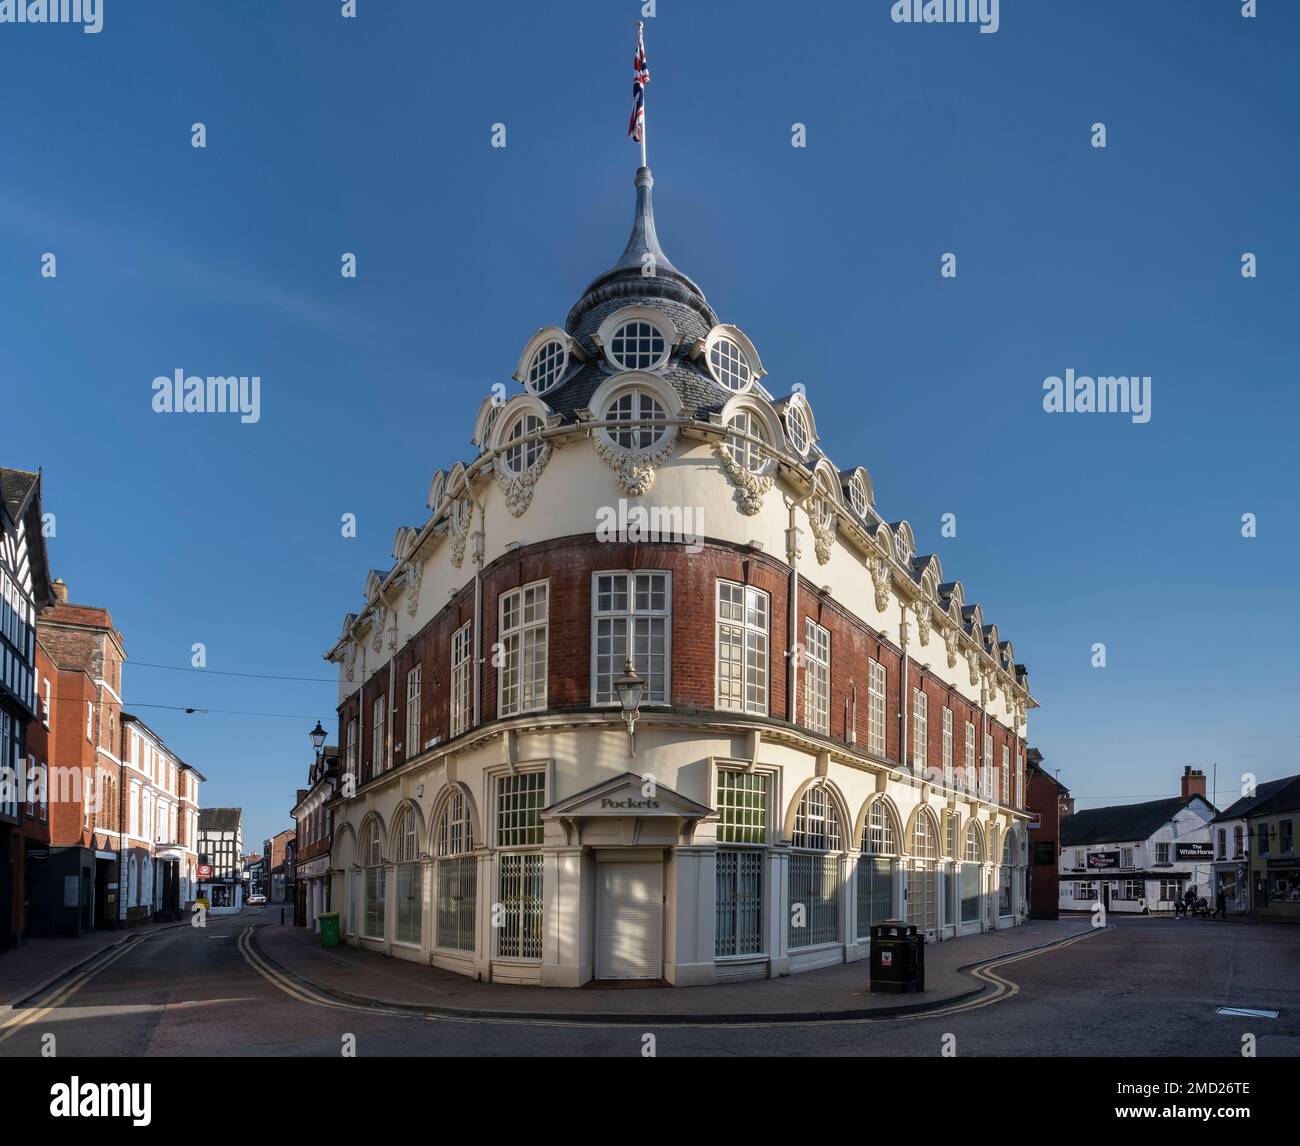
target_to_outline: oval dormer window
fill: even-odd
[[[534,353],[527,368],[526,385],[531,392],[537,395],[544,394],[556,385],[562,376],[567,365],[568,353],[564,344],[556,338],[543,343]]]
[[[631,451],[650,449],[663,438],[667,428],[664,424],[667,416],[663,406],[649,392],[639,389],[630,389],[621,392],[610,405],[605,415],[606,421],[629,423],[626,427],[615,424],[608,428],[610,439],[620,448]]]
[[[870,502],[866,481],[861,471],[854,472],[848,484],[848,492],[851,506],[860,517],[867,518]]]
[[[796,404],[791,404],[786,407],[784,414],[787,436],[792,447],[800,456],[806,455],[810,444],[810,435],[806,416],[802,408]]]
[[[738,343],[726,337],[716,337],[709,351],[708,361],[710,370],[716,381],[728,389],[737,392],[745,391],[752,381],[753,373],[746,353]]]
[[[625,370],[653,370],[662,366],[667,357],[669,346],[664,334],[655,324],[643,319],[634,319],[617,326],[609,343],[609,356],[617,366]]]

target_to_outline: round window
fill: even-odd
[[[721,337],[714,341],[709,353],[709,363],[711,371],[718,382],[732,391],[742,391],[748,387],[753,376],[747,357],[739,345],[730,339]]]
[[[613,426],[608,429],[609,436],[617,446],[627,450],[642,450],[650,448],[660,441],[666,432],[666,426],[646,423],[663,422],[666,418],[665,410],[650,393],[640,390],[631,390],[622,392],[610,406],[605,416],[607,420],[630,423],[627,427]]]
[[[610,342],[610,355],[616,365],[625,370],[645,370],[657,368],[666,357],[667,343],[662,331],[650,322],[642,320],[634,320],[623,324],[617,328]]]
[[[524,473],[536,463],[544,447],[539,435],[544,426],[542,420],[533,414],[524,414],[512,424],[503,441],[505,463],[508,469],[516,474]]]
[[[785,418],[787,435],[791,444],[797,453],[801,455],[806,454],[810,443],[810,437],[807,420],[802,409],[798,405],[790,404],[785,411]]]
[[[535,352],[530,362],[527,373],[527,387],[535,394],[543,394],[553,387],[559,380],[567,362],[567,350],[559,340],[551,340],[542,344]]]

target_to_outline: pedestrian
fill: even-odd
[[[1226,918],[1226,893],[1224,888],[1221,884],[1217,892],[1215,916],[1219,918]]]
[[[1184,913],[1189,917],[1192,915],[1196,901],[1195,887],[1189,886],[1186,890],[1184,897]]]

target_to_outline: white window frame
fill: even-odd
[[[345,771],[357,777],[358,731],[358,718],[353,718],[348,721],[346,736]]]
[[[984,800],[992,800],[994,755],[993,736],[985,731],[984,738],[984,755],[981,782],[981,795]]]
[[[767,716],[770,702],[770,650],[771,602],[769,593],[741,583],[719,577],[715,589],[715,708]],[[723,648],[740,648],[740,701],[723,700],[724,665],[731,665],[735,661],[723,661]],[[738,603],[733,599],[724,601],[724,589],[730,594],[740,591],[741,620],[723,616],[724,603],[733,609]],[[749,619],[761,600],[764,622],[760,627]],[[750,700],[751,690],[756,699]]]
[[[912,760],[913,768],[925,769],[928,764],[928,698],[921,688],[912,688]]]
[[[964,789],[972,795],[976,794],[976,735],[974,722],[966,720],[965,725],[966,730],[965,741],[964,766],[965,775],[964,782]]]
[[[805,618],[804,666],[804,723],[810,729],[823,735],[830,735],[831,659],[831,635],[829,630],[810,618]]]
[[[451,654],[450,736],[455,737],[467,731],[472,721],[472,660],[473,656],[472,633],[472,621],[467,621],[452,634]]]
[[[498,674],[498,712],[502,717],[543,710],[547,707],[549,656],[549,579],[540,579],[502,593],[498,601],[498,639],[501,652]],[[517,620],[508,627],[506,617],[512,603]],[[531,608],[533,615],[530,621],[526,615]],[[506,683],[512,673],[515,683]]]
[[[422,665],[417,663],[407,674],[406,716],[406,742],[404,748],[405,759],[410,759],[421,751],[420,740],[421,691]]]
[[[672,575],[670,570],[651,569],[631,570],[614,569],[593,571],[591,585],[591,703],[593,707],[617,707],[621,703],[612,683],[624,672],[625,658],[615,657],[608,674],[599,671],[600,622],[623,623],[622,641],[626,652],[629,632],[632,632],[632,652],[637,673],[646,682],[641,701],[642,706],[668,706],[671,702]],[[660,622],[662,627],[662,668],[653,670],[650,648],[642,649],[643,636],[637,630],[639,621]],[[624,578],[625,608],[599,609],[600,578]],[[664,605],[663,609],[638,608],[639,584],[643,578],[652,585],[657,578],[662,578]],[[653,676],[662,678],[662,685],[657,692],[649,687]],[[601,684],[607,675],[609,679],[608,695],[602,698]],[[646,634],[644,640],[653,641],[653,634]],[[619,639],[611,632],[611,642]]]
[[[1024,808],[1024,763],[1022,754],[1017,750],[1016,757],[1016,795],[1015,806],[1018,808]]]
[[[883,759],[886,749],[886,714],[887,678],[884,666],[877,660],[869,659],[868,674],[868,750]]]
[[[943,782],[946,788],[951,790],[954,786],[953,763],[953,725],[952,710],[946,706],[942,709],[942,754]]]
[[[372,775],[377,775],[386,770],[387,724],[387,694],[382,694],[372,703]]]
[[[1005,743],[1002,747],[1002,753],[1000,771],[1000,789],[997,794],[998,802],[1004,805],[1010,804],[1010,788],[1011,784],[1010,769],[1010,748]]]

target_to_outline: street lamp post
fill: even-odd
[[[318,720],[315,727],[309,734],[312,743],[317,757],[321,753],[327,737],[326,731]]]
[[[644,690],[644,681],[636,672],[632,657],[628,656],[623,674],[612,683],[619,697],[622,710],[621,715],[627,725],[629,737],[629,757],[635,754],[634,736],[635,724],[639,714],[639,707]]]

